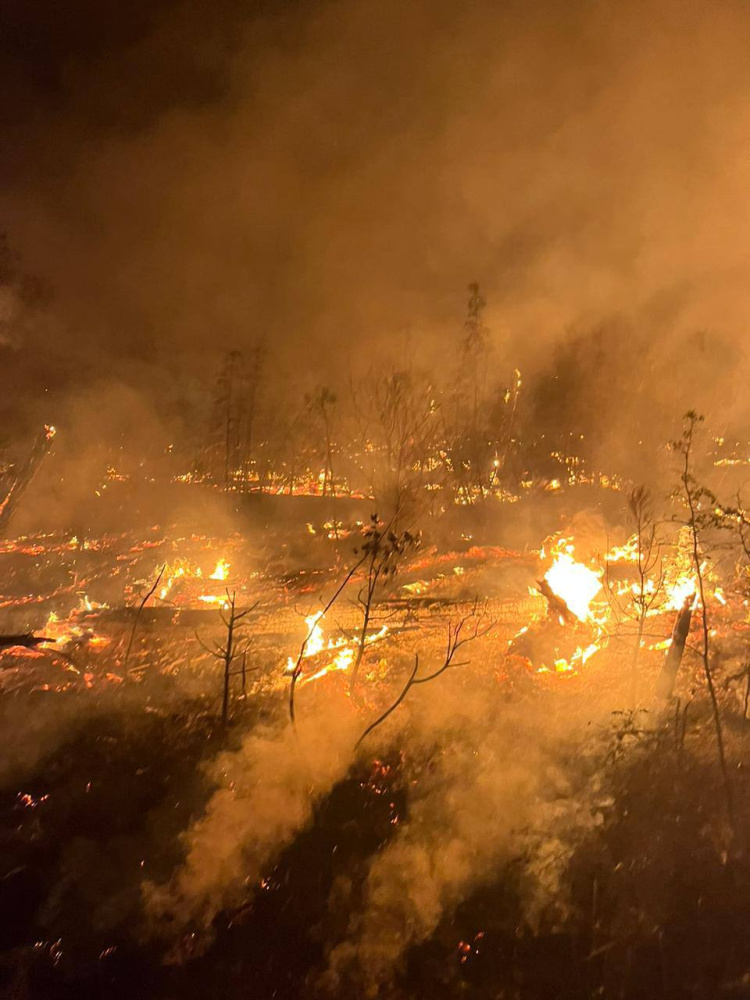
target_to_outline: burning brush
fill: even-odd
[[[560,538],[551,547],[548,554],[544,545],[540,553],[542,560],[553,560],[542,577],[537,582],[537,590],[529,588],[532,594],[540,593],[545,599],[547,610],[545,617],[523,628],[509,643],[508,653],[522,658],[527,664],[538,672],[566,673],[578,669],[604,645],[601,615],[593,603],[603,589],[601,574],[574,558],[575,546],[571,538]]]

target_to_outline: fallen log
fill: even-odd
[[[682,659],[687,638],[689,633],[695,599],[695,593],[687,597],[675,620],[671,641],[658,678],[656,686],[657,695],[666,700],[672,697],[673,690],[676,678]]]
[[[53,638],[42,636],[36,636],[31,633],[20,634],[0,635],[0,648],[8,648],[16,646],[27,648],[33,648],[44,643],[52,643],[57,641]]]

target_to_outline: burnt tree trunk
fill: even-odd
[[[656,690],[659,697],[666,699],[671,698],[676,678],[683,656],[685,646],[691,623],[695,595],[690,595],[685,601],[676,618],[673,630],[671,643],[666,655],[657,683]]]
[[[0,504],[0,537],[4,534],[17,509],[20,500],[36,474],[43,460],[51,448],[55,433],[54,427],[46,426],[38,436],[26,460],[18,466],[5,499]]]

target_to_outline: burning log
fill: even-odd
[[[15,472],[9,489],[5,498],[0,505],[0,536],[4,533],[16,511],[21,498],[36,474],[43,460],[50,450],[56,432],[54,427],[45,425],[42,432],[38,435],[30,452],[25,461],[21,463]]]
[[[577,622],[577,617],[570,609],[567,604],[562,598],[555,594],[546,579],[537,580],[537,585],[540,592],[547,600],[549,609],[553,616],[562,622],[566,622],[574,626]]]
[[[669,699],[672,695],[675,681],[682,659],[687,638],[689,633],[695,597],[695,593],[691,593],[686,597],[682,607],[677,614],[672,634],[671,642],[668,650],[658,679],[656,688],[658,696],[664,699]]]

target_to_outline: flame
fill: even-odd
[[[305,684],[316,680],[334,671],[346,671],[351,665],[353,661],[355,653],[354,649],[347,647],[340,651],[332,663],[322,668],[314,674],[304,677],[300,683],[301,686]]]
[[[79,613],[88,612],[92,612],[99,609],[107,608],[110,606],[105,603],[101,603],[96,601],[92,601],[84,592],[79,597],[79,606],[77,610]]]
[[[51,612],[45,625],[43,631],[44,636],[55,642],[60,648],[73,643],[86,644],[94,647],[107,645],[110,640],[105,637],[96,635],[91,627],[82,627],[75,621],[80,609],[75,609],[67,619],[61,619],[57,613]]]
[[[308,632],[308,637],[301,659],[308,659],[326,652],[337,651],[333,660],[314,673],[301,678],[300,684],[305,684],[318,679],[334,671],[345,671],[352,665],[359,644],[342,637],[325,639],[321,623],[324,616],[324,612],[320,611],[305,618],[305,622]],[[388,631],[388,625],[383,625],[378,632],[367,635],[364,640],[365,647],[384,637]],[[295,670],[296,660],[290,656],[287,661],[286,670],[288,674]]]
[[[570,672],[583,665],[601,648],[597,643],[591,643],[586,648],[578,646],[568,661],[562,657],[557,658],[554,662],[555,672]]]
[[[574,546],[572,540],[563,538],[554,546],[551,554],[555,556],[553,564],[546,572],[544,578],[555,595],[563,600],[572,613],[582,622],[592,617],[591,603],[603,588],[599,574],[573,558]]]
[[[306,646],[304,656],[307,657],[313,656],[320,652],[324,649],[324,642],[322,628],[319,623],[323,616],[323,612],[318,612],[306,618],[305,622],[309,632],[309,637]]]
[[[217,563],[214,571],[209,578],[213,580],[223,581],[227,579],[230,565],[225,559],[220,559]]]
[[[673,582],[665,584],[666,597],[665,608],[671,610],[680,610],[688,599],[695,596],[697,591],[696,580],[694,576],[683,575]]]
[[[637,534],[633,534],[622,546],[613,546],[606,555],[605,559],[609,563],[615,563],[624,561],[628,562],[637,563],[638,559],[639,540]]]
[[[648,567],[649,578],[633,580],[639,560],[639,537],[633,534],[624,544],[612,547],[602,558],[601,565],[587,565],[576,561],[574,539],[562,537],[545,543],[540,550],[541,559],[550,566],[543,577],[550,590],[563,601],[578,621],[589,626],[592,634],[588,645],[579,645],[571,655],[556,650],[549,660],[536,668],[540,673],[564,673],[576,671],[607,644],[611,629],[617,630],[621,621],[613,616],[612,603],[597,598],[603,589],[605,566],[620,563],[624,565],[614,580],[607,579],[608,593],[620,600],[620,612],[634,621],[641,612],[648,617],[661,616],[682,609],[687,602],[695,605],[699,599],[699,574],[694,564],[693,541],[683,527],[669,559],[663,557],[661,546],[655,556],[650,549],[641,562]],[[724,607],[728,601],[709,561],[704,561],[699,568],[706,599]],[[670,648],[671,637],[649,642],[641,640],[641,646],[653,652]],[[516,639],[529,630],[527,625],[516,634]],[[536,590],[529,588],[530,593],[537,594]]]
[[[174,585],[182,579],[187,577],[202,578],[202,572],[200,567],[195,567],[187,559],[179,558],[173,563],[168,565],[163,576],[163,581],[158,593],[159,600],[164,601],[173,589]]]
[[[208,604],[216,605],[224,610],[229,607],[229,603],[227,599],[226,595],[213,595],[206,594],[198,596],[198,600],[203,603]]]
[[[691,541],[683,528],[678,539],[677,549],[674,559],[668,562],[662,561],[663,580],[645,579],[641,590],[640,582],[616,582],[611,586],[617,596],[623,597],[631,595],[638,601],[642,597],[653,597],[657,592],[657,587],[663,588],[663,597],[654,602],[647,614],[653,616],[682,608],[686,600],[698,593],[698,582],[692,563],[693,557],[690,551]],[[621,546],[614,546],[605,556],[607,563],[629,562],[634,564],[638,563],[638,537],[635,533]],[[711,585],[711,592],[715,600],[723,607],[728,603],[722,587]],[[709,582],[716,578],[705,561],[701,566],[701,572]],[[654,566],[655,576],[659,574]]]

